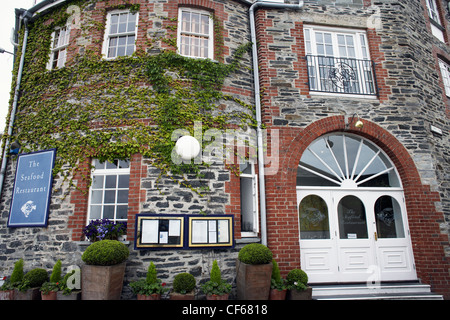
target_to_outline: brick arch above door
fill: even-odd
[[[363,128],[355,128],[353,123],[346,127],[348,119],[344,116],[333,116],[318,120],[303,129],[280,127],[271,127],[271,130],[278,129],[280,138],[280,154],[278,174],[266,178],[266,186],[268,206],[268,221],[274,223],[279,212],[288,209],[288,216],[292,215],[290,224],[297,218],[297,208],[293,204],[293,198],[291,194],[295,195],[296,177],[297,168],[302,154],[313,141],[321,136],[332,132],[345,131],[362,136],[378,145],[390,158],[395,165],[401,178],[405,196],[405,202],[407,211],[418,277],[424,282],[433,285],[436,291],[450,299],[450,257],[445,256],[445,247],[449,245],[449,237],[441,232],[440,225],[444,220],[444,215],[436,207],[436,203],[441,201],[439,193],[431,190],[429,185],[422,184],[419,172],[409,152],[398,139],[384,128],[373,122],[363,119],[364,124]],[[269,244],[280,242],[282,235],[269,230]],[[276,201],[281,197],[280,191],[286,199],[285,203],[281,204]],[[277,247],[283,247],[282,242],[274,248],[277,253]],[[290,237],[290,247],[294,241]],[[286,260],[287,266],[292,265]],[[280,250],[280,255],[286,253]],[[269,208],[270,203],[274,204]]]

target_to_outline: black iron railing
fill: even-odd
[[[365,95],[377,95],[377,86],[373,62],[370,60],[362,60],[350,58],[342,58],[307,55],[306,57],[308,68],[309,87],[310,91],[346,94]]]

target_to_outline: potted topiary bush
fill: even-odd
[[[24,263],[22,258],[14,264],[14,268],[10,278],[8,278],[4,279],[4,283],[0,289],[0,300],[14,300],[15,296],[15,288],[22,283],[22,282],[24,275],[23,267]]]
[[[278,265],[275,259],[272,261],[273,265],[271,280],[271,288],[269,296],[269,300],[285,300],[287,291],[287,285],[286,280],[282,279]]]
[[[55,264],[54,266],[50,277],[50,281],[44,283],[40,288],[42,301],[43,300],[56,300],[57,298],[57,292],[59,291],[59,287],[61,279],[61,262],[59,259]]]
[[[48,280],[48,274],[46,270],[41,268],[36,268],[31,270],[24,275],[21,283],[17,286],[17,290],[15,293],[15,300],[41,300],[41,295],[39,290],[42,285]]]
[[[245,245],[239,252],[237,262],[237,274],[236,278],[237,290],[237,298],[240,300],[267,300],[269,296],[272,269],[273,267],[272,262],[273,254],[266,246],[256,243]]]
[[[303,270],[299,269],[292,269],[288,274],[286,278],[289,287],[289,291],[288,300],[312,300],[312,287],[307,286],[308,278],[307,274]]]
[[[196,281],[193,275],[188,273],[181,273],[176,275],[173,282],[173,287],[174,291],[170,295],[170,300],[195,300],[195,294],[194,290],[196,286]]]
[[[157,278],[157,273],[155,265],[151,262],[148,268],[147,272],[146,279],[142,279],[137,281],[132,282],[129,284],[134,294],[136,294],[138,300],[160,300],[163,293],[168,290],[165,287],[166,284],[161,282],[161,280]]]
[[[124,244],[115,240],[103,240],[93,243],[86,249],[82,256],[82,260],[86,263],[82,267],[82,300],[119,300],[121,295],[126,264],[125,262],[129,255],[129,248]]]
[[[228,300],[230,292],[231,292],[232,286],[221,278],[221,272],[216,259],[215,261],[214,259],[210,275],[210,281],[208,281],[202,286],[202,290],[206,295],[206,300]]]

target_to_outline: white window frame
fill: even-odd
[[[138,34],[139,13],[137,12],[132,13],[130,10],[115,10],[108,12],[106,22],[102,52],[104,59],[108,60],[112,60],[118,58],[117,51],[113,57],[108,57],[110,46],[110,39],[114,38],[134,36],[134,43],[133,54],[136,50],[136,42]],[[123,14],[136,14],[136,21],[134,30],[123,32],[111,34],[111,30],[112,18],[113,15],[120,15]],[[130,54],[126,54],[123,56],[131,56]]]
[[[450,98],[450,66],[445,62],[440,59],[438,59],[440,69],[445,91],[446,96]]]
[[[252,231],[241,231],[241,237],[245,238],[252,237],[258,237],[259,227],[258,202],[258,178],[255,172],[255,164],[252,162],[249,163],[251,169],[251,173],[246,173],[240,172],[240,191],[242,196],[242,179],[247,179],[251,180],[252,191],[252,195],[251,199],[246,199],[246,201],[251,201],[250,205],[252,206],[252,211],[253,229]],[[242,203],[244,200],[241,195],[241,224],[242,226],[243,219],[242,215],[244,214],[242,209],[247,206]]]
[[[426,0],[426,4],[430,21],[431,30],[433,35],[440,40],[440,41],[445,43],[445,40],[443,30],[442,22],[440,17],[436,0]]]
[[[47,64],[47,70],[52,70],[64,67],[67,59],[67,50],[69,45],[70,39],[70,26],[67,25],[63,27],[57,28],[54,31],[51,36],[51,49],[50,58]],[[61,43],[61,31],[65,30],[64,39]],[[55,55],[59,55],[57,59],[55,59]]]
[[[117,218],[117,206],[128,206],[129,193],[128,195],[127,202],[118,202],[118,191],[129,191],[129,187],[118,187],[119,180],[118,177],[128,175],[130,178],[130,163],[128,160],[128,167],[124,168],[107,168],[107,164],[102,168],[96,168],[96,164],[100,164],[99,160],[95,159],[91,162],[93,167],[91,174],[92,182],[89,191],[88,211],[87,218],[87,225],[91,220],[102,219],[108,219],[114,222],[120,222],[118,221],[126,222],[128,218],[123,218],[121,219]],[[116,176],[116,188],[106,188],[106,176]],[[105,206],[114,206],[114,218],[105,217],[104,213]],[[106,191],[115,191],[114,202],[105,203],[105,195]],[[94,180],[96,176],[103,176],[102,186],[98,187],[95,183]],[[102,192],[100,202],[93,200],[93,192]],[[101,207],[100,216],[93,216],[92,207]],[[125,161],[119,160],[115,160],[115,163],[122,163]]]
[[[304,25],[305,51],[306,55],[329,57],[333,57],[339,59],[343,59],[347,58],[352,59],[371,61],[367,32],[362,29],[339,28],[314,25]],[[359,72],[360,85],[367,85],[367,81],[371,81],[373,88],[373,93],[357,94],[353,94],[334,92],[327,92],[324,90],[320,90],[321,85],[317,83],[318,79],[316,78],[316,84],[318,91],[310,91],[310,94],[327,95],[344,95],[347,97],[355,97],[376,98],[376,94],[377,90],[375,80],[375,74],[368,68],[369,64],[358,70]],[[331,40],[332,54],[329,54],[324,45],[324,52],[322,53],[318,51],[318,44],[316,40],[316,33],[324,33],[331,34]],[[345,46],[346,55],[341,54],[339,48],[338,36],[342,35],[347,36],[352,36],[353,40],[354,55],[352,56],[348,54],[348,50],[349,46]],[[365,75],[366,71],[372,73],[372,79]],[[317,69],[315,75],[316,77],[321,73]],[[308,69],[312,66],[308,65]],[[309,33],[309,39],[307,36]]]
[[[187,7],[180,7],[178,14],[177,42],[178,53],[183,56],[194,58],[206,59],[208,58],[212,60],[214,59],[214,26],[212,17],[210,12],[204,10]],[[209,24],[208,33],[199,33],[183,30],[183,25],[182,16],[183,12],[195,13],[204,16],[208,16],[208,22]],[[190,38],[199,38],[208,41],[208,46],[207,57],[200,54],[196,55],[192,53],[192,47],[189,54],[182,51],[182,36],[186,36]]]

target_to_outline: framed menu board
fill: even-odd
[[[234,226],[234,216],[230,215],[186,215],[164,214],[139,214],[136,219],[135,234],[135,249],[184,249],[217,248],[234,247]]]
[[[184,241],[184,222],[185,218],[184,216],[170,215],[160,215],[138,215],[136,222],[136,235],[135,246],[137,249],[152,248],[183,248],[185,244]]]
[[[232,247],[234,242],[233,239],[233,216],[229,215],[215,215],[213,216],[210,215],[206,216],[189,216],[189,247]]]

